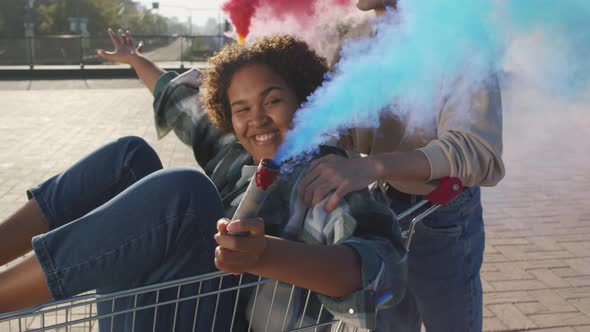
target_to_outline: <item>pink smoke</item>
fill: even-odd
[[[303,25],[309,24],[311,19],[316,16],[318,7],[316,5],[319,0],[229,0],[223,4],[222,8],[230,18],[239,36],[245,38],[249,33],[252,20],[262,8],[272,17],[278,19],[293,18]],[[323,0],[322,2],[328,2],[331,6],[342,7],[350,5],[350,0]]]

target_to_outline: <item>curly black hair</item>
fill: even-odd
[[[300,104],[321,84],[328,69],[326,60],[315,53],[306,43],[288,35],[263,38],[249,45],[230,44],[210,58],[209,62],[213,67],[203,70],[201,83],[202,91],[200,96],[202,105],[214,124],[224,132],[229,133],[233,132],[231,117],[231,109],[227,93],[234,73],[244,66],[251,64],[264,64],[269,66],[284,79],[287,84],[294,90]]]

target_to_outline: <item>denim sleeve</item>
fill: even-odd
[[[401,243],[401,236],[392,213],[386,208],[381,209],[370,201],[367,195],[351,194],[358,196],[341,202],[337,208],[330,213],[326,213],[324,208],[327,198],[314,207],[305,211],[305,215],[300,237],[307,244],[344,245],[354,249],[361,259],[362,288],[344,297],[336,298],[318,294],[318,298],[329,312],[337,319],[357,328],[374,329],[376,326],[377,312],[400,301],[404,294],[407,277],[407,272],[405,252]],[[294,225],[287,224],[286,230]],[[295,201],[300,201],[300,197],[296,197]]]
[[[317,297],[324,306],[335,318],[353,327],[367,329],[375,329],[377,324],[377,315],[378,311],[398,303],[404,295],[407,279],[407,265],[406,254],[403,244],[399,224],[393,213],[387,206],[376,201],[367,190],[352,192],[345,196],[334,210],[329,213],[323,208],[330,197],[325,198],[312,208],[307,208],[297,191],[302,177],[306,172],[308,166],[299,166],[291,175],[290,216],[282,231],[282,237],[302,241],[307,244],[324,245],[345,245],[356,251],[361,260],[362,287],[347,296],[336,298],[316,293]]]
[[[340,298],[335,298],[317,294],[320,300],[336,319],[360,328],[372,329],[376,328],[377,312],[399,302],[404,297],[407,274],[406,258],[404,254],[394,248],[389,240],[377,236],[372,237],[352,237],[341,243],[354,249],[361,256],[362,266],[362,288],[347,296]]]

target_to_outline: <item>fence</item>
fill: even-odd
[[[105,32],[105,36],[98,37],[77,35],[57,35],[28,37],[0,36],[0,66],[28,66],[32,69],[39,65],[78,65],[83,69],[85,65],[98,65],[110,63],[96,54],[96,50],[100,48],[107,50],[113,49],[112,43]],[[187,62],[204,61],[216,51],[232,40],[222,35],[204,36],[206,35],[190,36],[145,35],[147,36],[134,36],[136,43],[143,39],[145,45],[144,52],[149,59],[156,62]]]

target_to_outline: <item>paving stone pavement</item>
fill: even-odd
[[[520,331],[573,332],[590,331],[590,206],[587,202],[590,186],[590,101],[565,102],[548,95],[507,84],[503,90],[505,159],[507,170],[506,178],[496,187],[483,190],[486,231],[486,248],[482,275],[484,290],[484,331]],[[156,140],[152,119],[150,94],[135,80],[95,81],[0,81],[0,218],[5,217],[26,200],[25,189],[56,173],[105,142],[126,135],[137,135],[146,139],[158,152],[165,166],[195,165],[191,151],[171,135],[160,141]]]
[[[500,185],[484,191],[484,209],[486,229],[486,246],[482,276],[484,288],[484,331],[536,330],[541,331],[590,331],[590,207],[587,202],[590,185],[590,101],[564,102],[528,89],[507,86],[503,92],[505,133],[504,141],[507,175]]]

